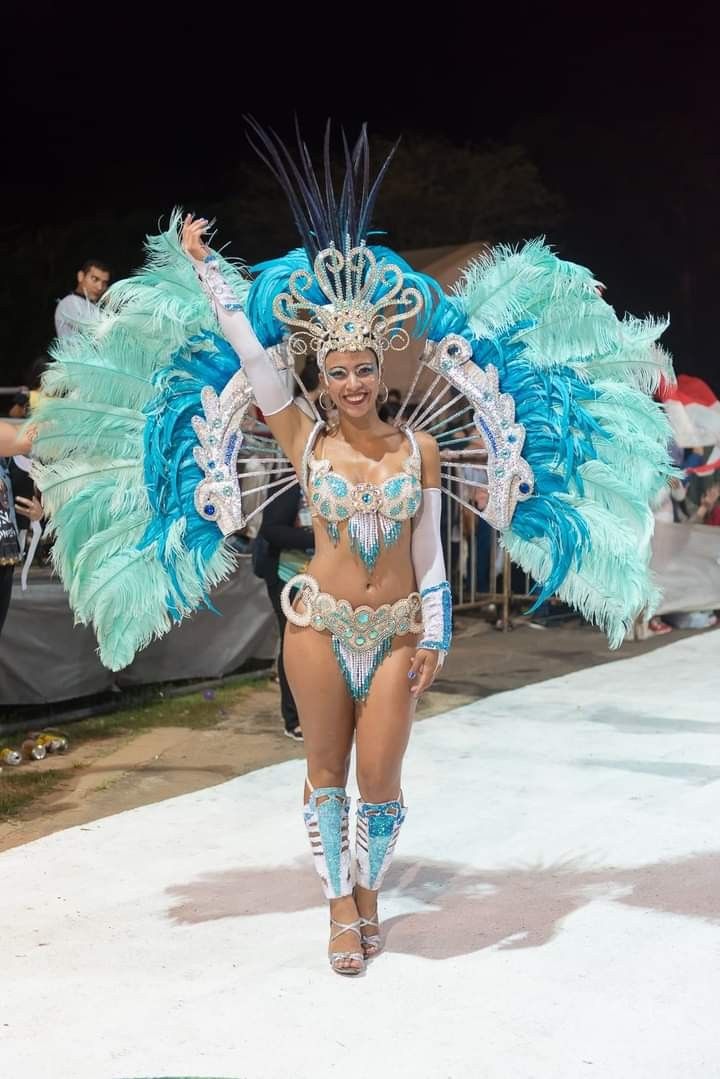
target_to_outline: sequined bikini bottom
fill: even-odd
[[[421,600],[418,593],[412,593],[407,598],[375,608],[363,605],[355,608],[346,600],[338,600],[330,594],[321,592],[317,580],[309,574],[298,574],[286,583],[281,596],[281,604],[288,621],[297,626],[311,627],[320,632],[327,631],[331,634],[333,651],[351,696],[358,701],[367,697],[374,674],[391,649],[393,637],[421,633],[423,628],[420,620]],[[298,589],[298,597],[306,608],[301,613],[295,610],[290,599],[293,589]]]

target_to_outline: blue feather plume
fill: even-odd
[[[519,504],[501,540],[513,559],[537,581],[537,606],[556,593],[607,632],[612,648],[620,644],[636,616],[652,611],[659,598],[648,569],[653,522],[651,505],[672,472],[667,450],[671,430],[662,409],[648,396],[663,376],[673,378],[669,357],[656,342],[667,322],[651,319],[618,318],[600,296],[590,270],[558,259],[540,240],[521,249],[499,248],[471,264],[454,295],[440,299],[433,312],[428,336],[435,341],[450,333],[459,333],[472,343],[474,363],[498,368],[500,391],[514,397],[516,419],[526,430],[523,455],[534,472],[534,495]]]

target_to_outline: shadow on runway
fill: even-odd
[[[383,890],[418,904],[418,909],[388,919],[383,926],[387,951],[443,960],[491,948],[513,949],[543,946],[555,936],[566,916],[598,899],[664,913],[720,922],[720,851],[627,869],[589,868],[579,858],[550,866],[520,866],[497,870],[484,870],[447,861],[411,862],[397,858]],[[243,869],[207,875],[166,889],[176,903],[168,909],[168,919],[180,925],[274,913],[292,913],[314,908],[322,902],[316,875],[304,862],[270,869]]]

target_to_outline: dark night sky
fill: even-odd
[[[200,209],[203,200],[232,193],[222,189],[237,160],[250,159],[240,115],[247,111],[289,135],[296,110],[309,142],[317,139],[328,114],[352,131],[364,119],[377,134],[440,133],[460,142],[519,141],[530,150],[548,187],[566,200],[566,218],[548,237],[566,257],[588,264],[610,287],[608,298],[620,310],[671,312],[674,324],[669,336],[679,369],[701,373],[715,384],[715,327],[719,184],[716,38],[708,5],[686,5],[664,21],[656,4],[635,7],[515,5],[505,23],[467,5],[461,15],[429,17],[406,5],[373,25],[370,8],[333,8],[333,21],[317,7],[302,10],[293,21],[265,6],[262,26],[248,6],[231,17],[209,6],[184,20],[117,6],[67,10],[62,21],[6,24],[4,67],[9,83],[3,135],[12,162],[2,173],[4,234],[22,238],[23,231],[110,211],[119,217],[140,206],[161,214],[177,202]]]

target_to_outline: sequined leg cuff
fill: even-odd
[[[329,899],[350,895],[353,890],[349,844],[349,800],[344,789],[331,787],[314,790],[304,808],[303,816],[310,841],[315,867],[321,879],[325,896]]]
[[[357,864],[357,883],[368,890],[378,890],[391,863],[400,829],[408,811],[399,799],[382,803],[370,803],[359,801],[357,808],[356,856]]]

